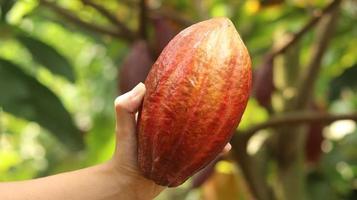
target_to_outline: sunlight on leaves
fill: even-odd
[[[329,139],[332,140],[340,140],[344,137],[349,134],[352,134],[356,129],[356,123],[352,120],[340,120],[333,122],[330,126],[324,129],[324,136]]]
[[[211,14],[214,18],[215,17],[229,16],[229,13],[228,8],[226,4],[221,3],[219,4],[215,4],[212,9]]]
[[[26,1],[17,1],[17,2],[13,7],[9,13],[8,12],[7,18],[10,24],[19,24],[24,16],[28,13],[32,11],[37,5],[37,1],[32,0],[28,0]]]
[[[215,166],[216,171],[220,173],[226,174],[230,174],[234,172],[235,169],[235,165],[233,163],[226,161],[219,161]]]
[[[0,165],[0,171],[1,173],[5,173],[10,168],[18,164],[22,161],[22,158],[20,154],[14,149],[13,148],[10,140],[11,138],[3,133],[2,134],[0,138],[0,156],[1,160]]]
[[[262,131],[258,131],[255,135],[252,136],[248,142],[247,149],[247,153],[250,155],[255,155],[259,150],[262,146],[263,144],[270,135],[268,131],[266,130],[260,130]]]
[[[250,127],[251,125],[263,122],[267,120],[269,115],[265,108],[264,108],[261,106],[259,104],[254,98],[250,98],[250,99],[248,102],[246,109],[244,113],[241,121],[238,127],[238,130],[244,130]]]
[[[260,4],[259,0],[250,0],[246,1],[246,2],[244,7],[247,14],[250,15],[256,14],[259,10],[260,8]]]

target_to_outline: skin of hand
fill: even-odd
[[[145,93],[145,84],[139,83],[133,90],[119,97],[115,100],[116,120],[117,146],[115,153],[113,158],[114,164],[120,173],[127,175],[128,183],[130,183],[130,188],[134,189],[133,193],[134,192],[138,194],[143,193],[147,197],[154,197],[158,195],[164,188],[164,187],[156,185],[154,182],[143,177],[140,172],[138,168],[137,157],[137,144],[135,132],[136,128],[136,122],[135,115],[138,109],[141,104],[143,97]],[[228,143],[224,149],[222,154],[227,153],[231,149],[231,145]]]
[[[146,200],[153,199],[162,192],[165,188],[154,183],[154,182],[143,177],[138,169],[137,158],[136,122],[135,115],[142,102],[145,92],[145,85],[140,83],[132,90],[120,96],[115,100],[116,122],[116,134],[117,142],[115,152],[112,159],[105,163],[90,167],[74,171],[32,180],[3,183],[0,183],[0,199],[3,200],[67,200],[115,200],[119,199],[128,200]],[[231,147],[228,143],[223,152],[224,153],[229,151]]]
[[[134,89],[116,98],[115,102],[116,120],[116,133],[117,143],[115,152],[111,163],[121,177],[125,177],[122,181],[133,194],[138,194],[137,199],[152,199],[158,195],[165,187],[157,185],[152,181],[147,179],[142,176],[138,168],[137,155],[136,121],[135,116],[142,102],[146,90],[144,83],[139,83]]]

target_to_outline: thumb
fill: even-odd
[[[130,91],[116,98],[115,102],[116,120],[116,127],[119,138],[122,134],[132,133],[130,132],[135,132],[135,114],[137,111],[141,103],[146,90],[144,83],[140,83],[136,86]]]

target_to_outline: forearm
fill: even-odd
[[[107,163],[71,172],[70,172],[33,180],[8,183],[0,183],[0,194],[1,200],[64,200],[62,199],[71,200],[107,200],[128,199],[133,200],[140,199],[151,199],[161,192],[151,181],[137,183],[118,172]],[[139,191],[140,188],[147,193]]]
[[[150,200],[156,197],[164,188],[155,184],[154,182],[144,178],[141,174],[137,162],[137,144],[135,131],[136,123],[134,114],[141,104],[145,91],[145,86],[141,83],[130,92],[120,96],[115,100],[115,105],[117,124],[117,147],[112,160],[104,164],[71,172],[56,175],[33,180],[9,183],[0,183],[0,200],[120,200]]]

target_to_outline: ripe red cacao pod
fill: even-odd
[[[248,52],[232,22],[226,18],[215,18],[192,25],[181,32],[170,41],[154,64],[145,82],[147,90],[143,101],[143,105],[138,118],[138,165],[144,176],[160,185],[172,187],[180,185],[196,172],[216,158],[230,139],[241,118],[247,103],[251,86],[251,62]]]
[[[325,124],[321,122],[313,122],[308,125],[305,146],[305,158],[308,164],[309,162],[310,166],[312,166],[317,165],[323,152],[321,146],[324,139],[323,134],[323,129]],[[323,105],[317,103],[317,102],[313,101],[310,106],[310,110],[317,112],[323,113],[327,112]]]
[[[119,85],[120,93],[124,93],[129,91],[139,83],[145,81],[146,77],[149,72],[152,65],[154,61],[152,60],[149,48],[147,42],[143,40],[139,40],[134,42],[128,54],[125,58],[121,66],[119,73]]]
[[[308,128],[306,139],[305,150],[305,157],[307,162],[313,165],[319,162],[322,152],[321,146],[324,139],[323,134],[323,127],[324,129],[323,123],[319,122],[314,122],[316,123],[311,123]]]

